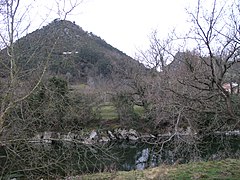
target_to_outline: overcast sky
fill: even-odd
[[[81,13],[76,16],[70,16],[69,18],[75,20],[77,24],[81,26],[84,30],[91,31],[102,38],[115,47],[133,57],[137,49],[143,49],[147,47],[149,36],[153,30],[157,29],[159,31],[159,35],[166,36],[174,28],[180,29],[184,30],[187,18],[185,7],[188,7],[188,0],[89,0],[81,5]]]
[[[166,36],[174,28],[185,31],[187,16],[185,8],[188,7],[188,0],[91,0],[81,5],[81,13],[75,16],[71,16],[68,18],[75,20],[77,24],[81,26],[84,30],[91,31],[122,51],[132,56],[133,56],[137,49],[147,48],[145,47],[148,42],[148,37],[155,28],[159,31],[159,35]]]
[[[186,21],[188,20],[188,16],[186,12],[186,8],[193,8],[196,4],[197,0],[85,0],[75,10],[75,11],[66,18],[69,20],[74,21],[86,31],[92,32],[103,39],[108,43],[129,55],[133,57],[138,49],[142,50],[146,49],[149,42],[149,35],[155,30],[157,30],[160,37],[166,37],[174,27],[179,32],[183,33],[188,30]],[[51,9],[56,8],[55,0],[43,0],[39,1],[35,0],[25,0],[25,2],[30,1],[34,1],[34,10],[30,18],[33,19],[38,19],[33,21],[38,23],[37,26],[47,16]],[[51,11],[51,17],[50,15],[44,23],[48,23],[58,17],[55,12]],[[74,1],[76,0],[66,0],[66,2]],[[63,2],[65,0],[59,0]],[[44,6],[45,10],[42,10]]]

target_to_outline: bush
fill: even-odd
[[[112,100],[117,111],[120,122],[123,125],[132,124],[137,119],[138,115],[135,113],[134,108],[134,100],[131,94],[126,92],[120,92],[118,93],[112,97]]]

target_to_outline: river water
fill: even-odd
[[[240,158],[240,136],[235,136],[217,135],[205,137],[201,142],[191,143],[187,143],[183,141],[178,139],[168,143],[164,145],[151,143],[152,144],[144,143],[132,143],[124,141],[122,142],[115,142],[113,150],[114,153],[118,154],[119,160],[118,165],[118,169],[126,171],[137,169],[140,170],[150,167],[154,167],[163,164],[186,163],[191,161],[208,160],[219,160],[227,158]]]
[[[122,170],[127,171],[136,169],[141,170],[150,167],[154,167],[163,164],[186,163],[191,161],[210,160],[219,160],[227,158],[240,158],[240,136],[213,135],[213,136],[204,137],[201,141],[186,141],[180,138],[173,138],[170,142],[165,143],[154,140],[151,142],[125,141],[113,141],[110,143],[99,146],[93,145],[68,144],[66,147],[61,144],[51,144],[31,145],[22,143],[0,147],[0,168],[3,177],[13,177],[17,175],[22,177],[29,176],[33,177],[45,174],[53,176],[57,174],[62,176],[103,171],[109,171]]]

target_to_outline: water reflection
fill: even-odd
[[[141,152],[137,153],[135,159],[136,157],[136,161],[135,163],[136,165],[136,169],[141,170],[145,169],[147,164],[148,158],[149,160],[149,148],[145,148],[147,149],[143,149]]]
[[[163,164],[172,164],[178,162],[182,163],[199,160],[218,160],[228,158],[240,158],[240,136],[226,136],[228,137],[220,136],[217,137],[207,137],[200,142],[192,143],[188,143],[175,139],[171,142],[168,142],[162,150],[160,144],[149,145],[148,143],[127,141],[118,141],[112,142],[101,147],[91,146],[93,145],[71,144],[67,146],[63,144],[38,144],[16,144],[19,146],[0,147],[0,171],[6,170],[3,174],[8,175],[15,171],[19,172],[23,169],[28,169],[32,166],[33,161],[37,167],[50,162],[54,165],[47,167],[52,169],[41,169],[41,171],[65,175],[70,172],[74,174],[98,172],[103,171],[122,170],[126,171],[135,170],[142,170],[149,167],[154,167]],[[18,149],[18,154],[14,153],[8,149],[14,149],[15,153]],[[22,160],[18,157],[23,156]],[[42,172],[34,172],[42,174]]]
[[[204,140],[203,143],[189,144],[177,142],[172,142],[161,151],[159,151],[160,147],[156,145],[151,145],[144,143],[140,143],[132,144],[128,142],[115,143],[113,151],[118,152],[119,160],[118,170],[122,170],[126,171],[133,170],[142,170],[149,167],[155,167],[162,164],[186,163],[191,161],[208,160],[218,160],[226,158],[240,158],[240,137],[236,136],[228,137],[219,136],[217,137],[209,137]]]

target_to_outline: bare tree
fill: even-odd
[[[238,39],[239,34],[239,30],[235,30],[237,25],[235,20],[229,22],[228,20],[236,16],[231,12],[227,11],[228,7],[226,2],[224,5],[218,4],[216,0],[213,1],[211,9],[208,11],[202,8],[203,2],[199,0],[195,12],[188,13],[191,15],[193,24],[193,35],[189,37],[195,39],[199,45],[198,48],[200,55],[201,59],[207,67],[210,73],[208,79],[204,78],[209,82],[203,82],[208,84],[208,91],[218,91],[220,95],[224,98],[227,108],[229,115],[233,118],[235,117],[235,113],[233,109],[230,94],[223,86],[224,81],[227,73],[230,68],[239,61],[239,49],[240,47]],[[230,5],[235,9],[234,4]],[[202,88],[198,87],[200,89]]]
[[[49,64],[52,58],[53,52],[57,45],[59,40],[59,34],[50,38],[51,45],[44,56],[39,55],[38,51],[45,43],[41,37],[37,37],[36,47],[29,45],[29,52],[22,52],[20,47],[22,44],[18,37],[22,37],[31,24],[25,22],[30,9],[37,1],[33,1],[25,8],[23,0],[1,0],[0,7],[1,30],[0,35],[1,39],[0,74],[0,164],[0,179],[5,178],[10,179],[19,175],[27,177],[30,179],[35,179],[41,175],[48,177],[56,177],[58,175],[64,176],[79,173],[84,170],[90,172],[98,170],[99,166],[94,163],[102,162],[100,158],[95,151],[102,153],[102,157],[110,157],[112,153],[108,153],[100,146],[95,146],[95,150],[90,146],[85,146],[78,140],[72,138],[69,146],[63,146],[64,143],[58,141],[60,136],[50,137],[49,141],[56,143],[53,148],[43,143],[37,145],[32,142],[32,134],[38,134],[41,129],[41,125],[55,123],[54,126],[57,127],[62,114],[66,107],[69,112],[65,116],[76,114],[85,118],[89,114],[86,109],[86,106],[82,107],[78,106],[78,110],[71,107],[71,103],[79,103],[70,100],[67,102],[65,94],[61,92],[56,92],[53,87],[44,86],[45,75]],[[56,1],[59,12],[64,19],[83,1]],[[36,97],[42,96],[44,88],[48,88],[47,91],[49,101],[42,102],[42,97],[38,99],[36,105]],[[75,124],[71,125],[66,116],[65,123],[69,125],[71,130]],[[28,65],[33,63],[34,59],[40,60],[33,66]],[[66,162],[72,162],[72,159],[77,160],[68,166],[66,166]],[[34,115],[37,114],[42,117],[38,119],[38,117]],[[52,115],[57,115],[50,121]],[[75,101],[80,100],[74,96]],[[49,34],[43,34],[45,37]],[[36,124],[38,129],[34,128]],[[40,119],[43,117],[47,119]]]
[[[144,64],[147,68],[152,69],[156,71],[165,71],[165,69],[168,63],[172,61],[173,53],[172,55],[174,39],[173,38],[174,34],[174,30],[169,37],[163,40],[162,40],[158,38],[159,33],[155,30],[156,31],[153,31],[150,37],[150,43],[149,48],[145,51],[139,51],[139,55],[136,56],[137,60]]]
[[[70,1],[62,0],[55,0],[57,7],[58,8],[57,13],[61,19],[66,19],[68,15],[70,15],[76,7],[80,5],[83,1],[84,0],[68,0]]]
[[[195,122],[201,124],[201,113],[212,113],[213,119],[211,127],[220,127],[232,120],[238,123],[239,116],[234,106],[232,93],[223,86],[228,80],[227,76],[237,63],[239,63],[239,46],[238,35],[239,35],[237,27],[236,14],[239,13],[237,4],[227,3],[219,3],[215,0],[211,2],[210,8],[206,8],[203,6],[204,2],[199,0],[194,11],[187,13],[190,15],[192,26],[190,32],[186,37],[182,38],[190,48],[189,43],[195,42],[196,46],[194,51],[183,51],[176,54],[173,61],[167,65],[168,74],[166,80],[163,75],[161,77],[162,81],[168,81],[164,84],[161,84],[161,88],[166,92],[166,90],[174,93],[173,100],[169,105],[176,106],[176,104],[179,108],[184,107],[197,116],[199,116]],[[217,116],[221,114],[222,122],[216,126],[217,120]],[[192,119],[191,116],[186,116],[186,111],[180,115],[186,119]],[[155,41],[155,48],[161,41]],[[191,124],[189,120],[188,122],[190,126],[194,125],[193,120]],[[229,6],[233,8],[233,11],[229,11]],[[166,51],[170,54],[174,54],[172,51]],[[158,107],[162,105],[159,103]]]
[[[160,138],[152,143],[159,145],[161,150],[170,143],[178,153],[180,149],[193,148],[197,155],[200,151],[198,144],[202,142],[205,136],[214,134],[214,132],[239,127],[239,95],[232,90],[229,90],[224,87],[224,83],[236,83],[239,90],[238,78],[239,72],[239,19],[239,4],[234,1],[222,2],[216,0],[210,1],[197,0],[196,9],[188,13],[190,18],[191,28],[189,33],[183,37],[175,36],[168,41],[161,41],[155,32],[151,38],[151,44],[149,50],[140,53],[141,57],[140,60],[146,64],[149,69],[151,68],[155,70],[154,76],[139,82],[145,85],[145,97],[149,105],[154,110],[150,112],[154,115],[152,121],[156,132],[165,132],[171,134],[166,138]],[[175,40],[181,40],[185,46],[181,51],[181,46]],[[171,43],[179,47],[178,53],[172,48]],[[203,6],[209,2],[212,6]],[[187,135],[185,138],[183,134]]]
[[[25,31],[29,28],[31,24],[27,23],[30,10],[36,2],[32,2],[32,4],[25,6],[23,1],[19,0],[2,0],[0,6],[2,23],[1,24],[1,31],[0,36],[2,41],[1,48],[4,49],[0,61],[0,65],[2,73],[1,76],[1,83],[0,114],[0,133],[2,133],[4,128],[5,117],[8,112],[12,108],[18,103],[30,96],[36,89],[39,85],[42,80],[47,68],[51,55],[58,40],[57,36],[46,56],[47,58],[42,60],[42,64],[34,69],[26,69],[22,64],[24,64],[23,61],[20,66],[19,55],[28,52],[18,52],[17,45],[17,39],[22,36]],[[64,19],[79,5],[81,1],[68,2],[64,1],[63,6],[61,1],[55,1],[59,8],[61,6],[63,9],[58,9]],[[38,48],[41,47],[42,42],[39,42],[39,46],[34,50],[27,60],[25,60],[25,66],[27,66],[37,54]],[[25,78],[34,75],[35,79],[30,84],[21,80]],[[68,10],[65,9],[66,5],[68,8]],[[29,86],[29,88],[25,87]]]

